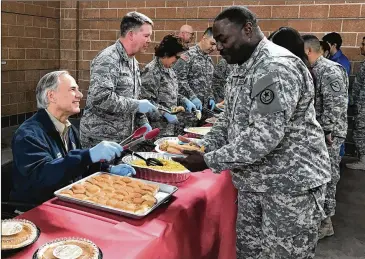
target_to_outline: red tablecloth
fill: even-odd
[[[33,221],[41,230],[41,236],[35,244],[21,251],[10,258],[30,258],[38,247],[52,239],[71,236],[82,237],[92,240],[100,247],[104,254],[105,259],[133,258],[144,259],[200,259],[204,258],[209,259],[219,258],[224,259],[235,259],[235,224],[237,209],[235,202],[237,193],[231,181],[230,173],[214,174],[209,170],[203,172],[192,174],[190,178],[180,186],[169,203],[160,207],[143,219],[132,219],[114,214],[93,209],[62,201],[56,198],[46,202],[40,206],[18,217]]]

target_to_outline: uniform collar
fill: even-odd
[[[238,73],[240,73],[241,75],[242,72],[250,69],[257,59],[262,54],[261,50],[263,49],[265,45],[269,44],[269,41],[268,41],[265,36],[259,43],[256,47],[254,51],[251,56],[246,62],[239,66],[238,65],[236,66]]]
[[[49,116],[50,119],[54,125],[57,131],[58,131],[60,135],[64,136],[66,133],[68,129],[71,125],[72,124],[68,121],[70,120],[66,120],[66,122],[64,123],[61,122],[46,109],[45,110]]]
[[[167,74],[169,74],[169,69],[165,67],[161,61],[162,60],[158,57],[154,57],[156,63],[160,70]]]
[[[201,55],[204,56],[208,56],[208,54],[203,52],[199,45],[197,44],[191,48],[195,48],[196,52]]]
[[[313,68],[317,66],[324,58],[322,55],[320,56],[319,57],[315,62],[312,66],[311,64],[311,68]]]
[[[129,62],[130,58],[129,58],[125,49],[123,45],[119,39],[118,39],[115,44],[116,44],[116,48],[121,58],[124,59],[124,60]]]

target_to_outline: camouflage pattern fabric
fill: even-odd
[[[352,94],[353,100],[355,107],[355,125],[353,133],[353,138],[356,146],[360,155],[365,155],[365,61],[363,61],[361,65],[360,70],[357,74],[354,82],[352,88]]]
[[[318,231],[321,220],[326,216],[323,209],[325,186],[296,195],[284,194],[273,194],[245,192],[239,192],[238,201],[238,213],[236,226],[237,230],[237,259],[255,259],[259,258],[272,259],[305,259],[314,258],[318,237]]]
[[[91,63],[90,74],[90,83],[84,113],[80,123],[80,137],[83,148],[89,148],[104,140],[119,142],[132,134],[134,128],[148,122],[147,117],[143,114],[137,113],[138,109],[138,99],[140,92],[141,82],[139,68],[137,60],[133,57],[129,59],[121,42],[118,39],[116,43],[103,50],[95,57]]]
[[[213,62],[210,56],[202,51],[198,45],[195,45],[181,55],[181,57],[176,63],[173,68],[177,75],[179,86],[179,93],[185,96],[191,100],[196,97],[200,99],[204,107],[208,108],[208,103],[209,99],[214,99],[214,96],[212,86],[212,80],[214,68]]]
[[[346,70],[339,64],[321,56],[312,66],[312,72],[314,77],[315,87],[315,102],[316,116],[317,120],[320,124],[325,132],[331,132],[334,137],[346,138],[348,125],[347,121],[348,91],[349,82]]]
[[[312,78],[304,63],[288,51],[263,38],[249,60],[240,66],[235,66],[227,81],[225,108],[224,114],[217,120],[212,129],[204,138],[204,144],[207,149],[205,160],[208,166],[217,172],[227,169],[233,170],[233,179],[238,189],[242,191],[259,192],[278,192],[289,193],[302,192],[322,185],[330,181],[330,167],[329,158],[321,127],[315,118],[314,102],[314,87]]]
[[[142,84],[141,95],[142,99],[147,99],[153,102],[158,106],[165,108],[170,109],[175,106],[178,106],[180,102],[181,96],[178,96],[178,85],[176,75],[172,68],[165,68],[158,57],[155,57],[150,63],[145,66],[141,73]],[[147,115],[151,123],[152,128],[160,128],[160,137],[167,136],[174,136],[175,132],[175,125],[168,123],[166,119],[158,114]]]
[[[213,126],[212,130],[204,137],[202,143],[208,149],[204,157],[207,165],[216,173],[229,168],[232,173],[232,179],[239,193],[239,207],[236,227],[237,235],[237,250],[238,258],[313,258],[321,220],[326,217],[323,209],[324,197],[323,189],[330,180],[331,172],[330,162],[321,127],[315,118],[313,81],[309,71],[303,62],[287,50],[276,45],[264,38],[258,45],[248,61],[239,66],[235,66],[227,81],[225,95],[225,108],[224,113]]]
[[[226,80],[227,80],[228,76],[232,69],[231,66],[233,65],[228,65],[225,59],[223,58],[222,57],[215,67],[214,70],[212,82],[212,86],[216,102],[220,102],[224,100],[224,96]]]
[[[341,157],[339,152],[340,152],[341,145],[344,143],[344,139],[335,137],[333,140],[333,144],[331,146],[327,146],[328,152],[330,157],[331,165],[331,181],[327,183],[327,187],[325,203],[324,209],[328,217],[331,217],[335,215],[336,201],[335,197],[336,193],[336,188],[337,184],[340,179],[340,167]]]

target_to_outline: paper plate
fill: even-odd
[[[160,144],[164,142],[165,141],[169,141],[173,142],[177,144],[179,143],[179,141],[178,137],[166,137],[159,139],[154,142],[155,146],[156,144],[155,150],[159,153],[163,154],[167,156],[174,157],[186,157],[186,155],[174,154],[169,153],[160,149]],[[193,138],[189,138],[187,139],[193,141],[197,139]]]
[[[184,131],[188,133],[191,133],[199,135],[203,135],[203,136],[207,134],[212,128],[213,127],[191,127],[189,128],[185,128]]]

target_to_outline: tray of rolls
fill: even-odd
[[[62,200],[97,209],[133,218],[142,218],[150,213],[159,206],[170,198],[178,189],[178,187],[166,184],[158,183],[150,181],[123,176],[113,175],[108,173],[98,172],[60,189],[53,194]]]

